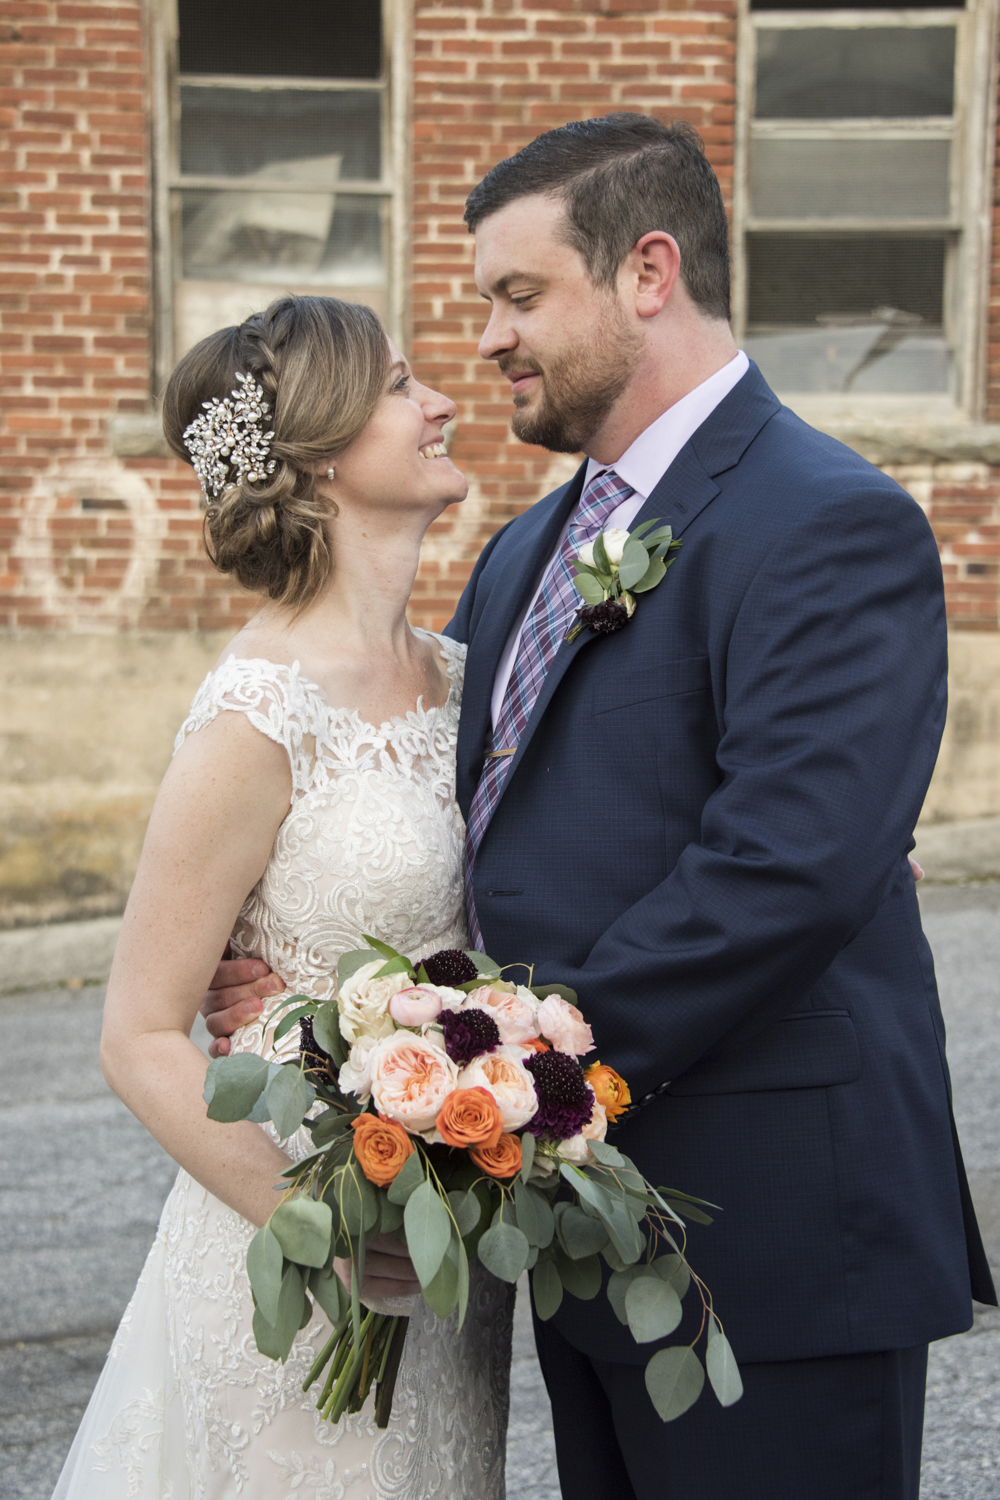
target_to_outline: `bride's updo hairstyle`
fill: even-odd
[[[370,308],[325,297],[287,295],[236,327],[225,328],[203,339],[184,356],[170,377],[163,403],[163,430],[173,452],[190,464],[196,453],[184,436],[191,423],[205,416],[205,405],[259,386],[268,409],[258,425],[260,437],[273,432],[266,444],[267,460],[252,473],[232,462],[216,444],[212,456],[219,482],[206,486],[205,546],[214,565],[246,588],[294,608],[306,605],[328,580],[333,563],[326,520],[336,509],[318,494],[312,467],[334,459],[364,429],[384,391],[388,365],[388,341],[378,318]]]

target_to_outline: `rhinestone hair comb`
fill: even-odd
[[[218,499],[226,488],[237,483],[262,481],[275,471],[276,461],[269,456],[274,431],[265,431],[265,419],[271,411],[261,387],[248,375],[237,373],[235,377],[238,384],[229,397],[212,399],[203,403],[204,413],[195,418],[184,431],[183,440],[206,498],[210,500]]]

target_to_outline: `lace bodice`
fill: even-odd
[[[319,1308],[299,1332],[286,1365],[277,1365],[258,1354],[252,1332],[253,1304],[244,1264],[254,1227],[181,1171],[163,1212],[160,1230],[52,1500],[429,1500],[502,1500],[513,1291],[474,1263],[467,1318],[459,1331],[456,1314],[442,1324],[421,1298],[413,1305],[389,1427],[377,1430],[369,1403],[333,1428],[320,1418],[301,1381],[331,1331]],[[461,884],[463,824],[454,799],[454,762],[465,647],[439,639],[452,683],[447,703],[374,726],[330,704],[297,667],[230,657],[204,680],[176,744],[226,711],[244,712],[258,730],[286,749],[292,772],[292,799],[263,874],[241,909],[232,939],[239,952],[262,956],[292,990],[323,999],[335,993],[336,960],[370,933],[415,957],[467,943]],[[233,1038],[235,1049],[278,1056],[298,1049],[297,1026],[273,1048],[272,1013],[282,996]],[[295,1158],[312,1148],[304,1128],[282,1146]]]
[[[375,727],[353,711],[331,707],[319,688],[301,675],[299,667],[231,656],[202,683],[174,746],[224,711],[244,712],[254,727],[287,751],[292,773],[291,807],[278,832],[266,870],[242,907],[231,940],[237,953],[262,957],[293,992],[324,1000],[334,995],[336,963],[342,952],[363,946],[366,931],[413,957],[467,944],[461,880],[462,822],[454,797],[454,759],[466,647],[443,637],[435,637],[446,660],[451,687],[444,706],[417,709]],[[234,1037],[235,1050],[271,1053],[267,1008],[260,1020]],[[295,1031],[278,1047],[279,1054],[295,1046]]]

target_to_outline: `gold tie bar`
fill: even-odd
[[[516,747],[488,752],[485,758],[500,758],[516,754]]]

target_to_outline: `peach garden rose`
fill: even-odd
[[[443,1050],[411,1032],[400,1030],[376,1043],[368,1060],[368,1071],[371,1081],[371,1094],[379,1113],[396,1122],[412,1133],[432,1131],[445,1100],[458,1084],[458,1069]]]

